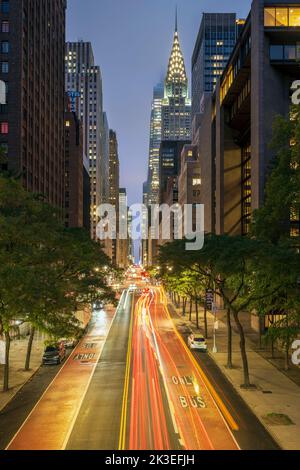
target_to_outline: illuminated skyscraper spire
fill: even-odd
[[[187,77],[184,60],[179,41],[178,29],[177,10],[176,11],[175,29],[173,45],[169,61],[168,70],[166,80],[166,82],[180,82],[187,83]]]
[[[188,81],[183,54],[180,46],[178,30],[178,14],[176,7],[175,24],[175,29],[172,49],[168,64],[168,68],[165,81],[164,94],[164,98],[162,102],[162,140],[189,140],[191,133],[191,103],[189,99],[188,86]]]

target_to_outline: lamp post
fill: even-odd
[[[212,304],[212,312],[214,315],[214,324],[213,335],[213,339],[214,343],[213,344],[213,351],[211,351],[215,354],[219,351],[217,350],[216,337],[216,332],[218,328],[217,313],[217,308],[214,302]]]

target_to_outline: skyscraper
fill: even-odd
[[[100,164],[100,203],[104,203],[104,204],[109,202],[109,179],[110,157],[110,132],[109,125],[106,112],[103,112],[103,127],[102,148]]]
[[[196,113],[201,113],[201,100],[204,93],[209,93],[213,92],[218,78],[222,73],[226,65],[232,50],[236,42],[237,36],[239,29],[239,22],[236,22],[236,13],[204,13],[202,19],[192,58],[192,119]]]
[[[66,0],[43,0],[10,0],[1,2],[0,17],[0,32],[1,56],[0,79],[6,83],[8,101],[0,106],[0,145],[7,158],[6,166],[21,178],[22,183],[27,190],[43,194],[48,202],[62,209],[64,205],[64,63],[65,37],[65,18]]]
[[[119,205],[121,213],[120,219],[119,230],[123,232],[124,238],[118,238],[117,245],[117,264],[119,268],[126,269],[129,263],[129,250],[132,245],[131,240],[129,240],[128,232],[129,222],[129,216],[128,205],[127,192],[125,188],[119,188]]]
[[[148,171],[148,204],[157,204],[159,201],[159,153],[162,134],[162,100],[164,97],[164,85],[160,83],[154,87],[151,113],[150,130],[149,160]]]
[[[111,130],[109,132],[109,203],[114,206],[118,207],[119,185],[119,163],[118,148],[118,144],[117,135],[115,131]]]
[[[76,113],[66,109],[65,116],[65,222],[67,227],[83,227],[83,169],[84,171],[82,155],[82,127],[80,122],[77,117]]]
[[[251,9],[224,71],[211,98],[206,98],[210,103],[206,106],[199,132],[199,143],[200,176],[202,183],[201,194],[199,202],[205,205],[205,231],[219,234],[246,235],[250,232],[253,212],[261,207],[264,202],[266,184],[277,152],[270,143],[274,134],[273,124],[276,116],[292,117],[290,113],[292,84],[299,79],[299,65],[298,42],[300,35],[300,2],[291,4],[280,0],[253,0]],[[300,237],[300,215],[293,209],[286,213],[286,230],[290,229],[291,236]],[[293,218],[288,225],[288,219],[291,214]],[[284,141],[283,145],[289,144]]]
[[[189,140],[191,136],[191,102],[188,91],[188,80],[185,67],[184,58],[180,47],[177,23],[177,14],[176,21],[173,45],[169,61],[167,74],[165,79],[164,96],[162,103],[162,140]]]
[[[109,197],[108,201],[111,205],[115,207],[116,212],[117,234],[118,238],[119,218],[119,166],[118,145],[117,136],[115,131],[111,130],[109,132],[109,176],[108,180],[109,184]],[[109,245],[108,255],[113,263],[113,264],[117,264],[117,257],[118,243],[117,239],[109,240],[108,247]]]
[[[97,208],[101,201],[101,164],[103,157],[103,144],[104,131],[102,85],[102,81],[100,67],[95,65],[93,52],[91,44],[88,42],[79,41],[81,42],[68,42],[66,46],[66,57],[65,66],[66,88],[72,103],[71,110],[76,112],[82,123],[83,129],[83,152],[89,159],[91,186],[91,234],[94,239],[96,236],[96,229],[98,221],[97,216]]]
[[[191,103],[188,90],[188,80],[184,60],[179,41],[177,18],[176,12],[175,34],[164,85],[155,86],[151,118],[150,151],[148,178],[148,190],[147,201],[147,205],[165,203],[164,198],[168,184],[168,178],[173,181],[177,178],[180,167],[180,154],[184,143],[190,143],[191,135]],[[143,232],[147,233],[150,239],[146,242],[142,241],[142,251],[143,263],[153,265],[157,254],[157,243],[151,229],[151,217],[144,213],[143,218]]]

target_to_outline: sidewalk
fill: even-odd
[[[296,382],[290,379],[269,360],[270,353],[258,351],[255,332],[246,327],[247,347],[251,383],[255,384],[257,388],[253,390],[243,390],[240,386],[243,381],[243,372],[240,353],[238,332],[233,331],[233,362],[234,368],[230,370],[226,368],[227,356],[227,333],[223,311],[218,311],[219,328],[216,332],[218,353],[212,354],[213,344],[212,334],[213,328],[213,316],[208,312],[208,325],[209,337],[208,342],[209,353],[220,369],[243,399],[282,448],[286,450],[300,450],[300,389]],[[189,315],[181,316],[182,311],[171,304],[177,315],[174,319],[179,331],[190,327],[195,333],[197,330],[195,324],[189,322]],[[199,308],[200,330],[203,334],[203,312]],[[298,371],[294,369],[292,373],[298,380]],[[193,312],[193,321],[196,316]]]
[[[27,372],[24,369],[27,348],[28,338],[17,340],[13,340],[11,344],[10,360],[9,391],[5,393],[2,392],[4,366],[0,364],[0,409],[1,411],[18,392],[26,382],[30,380],[33,375],[34,375],[41,365],[44,348],[44,339],[41,337],[37,337],[33,342],[30,366],[31,370]]]

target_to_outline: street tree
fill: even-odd
[[[11,178],[0,177],[0,335],[4,336],[6,345],[3,390],[7,392],[9,385],[9,358],[11,335],[17,321],[31,323],[31,333],[29,338],[25,368],[29,368],[31,350],[35,329],[38,328],[52,335],[58,331],[74,333],[78,327],[74,312],[83,305],[99,300],[113,300],[114,296],[106,281],[110,271],[108,259],[97,244],[90,240],[89,234],[83,229],[73,230],[64,228],[60,212],[44,202],[41,197],[27,192],[23,189],[19,182]]]
[[[206,277],[216,295],[220,296],[229,315],[233,317],[240,337],[240,346],[244,378],[243,387],[251,387],[244,329],[240,317],[241,312],[247,311],[255,302],[274,296],[281,286],[281,279],[262,290],[257,291],[252,289],[253,278],[258,271],[262,270],[266,263],[270,263],[274,247],[270,244],[242,237],[237,237],[210,235],[206,237],[204,248],[199,251],[185,251],[185,240],[177,241],[165,246],[161,250],[160,260],[161,264],[167,263],[185,270],[187,267],[199,275],[199,279]],[[231,350],[231,331],[229,331],[228,342],[228,361],[230,365],[232,355]]]

